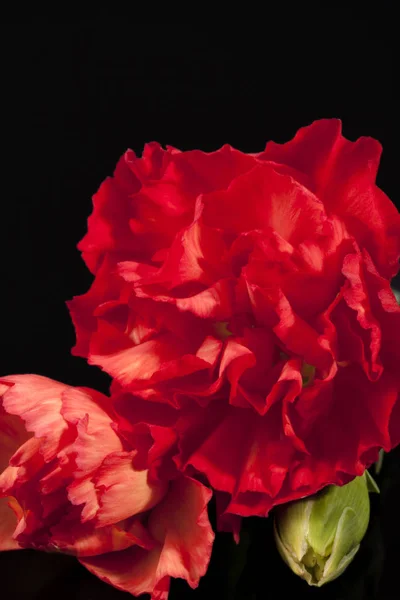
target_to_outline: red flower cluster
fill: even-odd
[[[381,148],[377,141],[364,137],[353,143],[341,136],[340,121],[325,119],[299,131],[293,140],[283,145],[270,142],[262,153],[249,155],[226,146],[213,153],[183,152],[154,143],[146,146],[141,159],[129,151],[120,159],[113,178],[106,179],[95,196],[87,234],[79,245],[86,263],[95,277],[90,291],[68,303],[78,339],[73,351],[112,376],[111,400],[87,390],[77,390],[44,380],[6,378],[3,407],[7,414],[19,415],[36,435],[20,445],[0,479],[0,489],[10,497],[19,521],[13,543],[42,547],[54,546],[76,553],[87,567],[115,585],[136,594],[154,590],[153,598],[166,598],[168,577],[184,577],[194,586],[207,566],[213,536],[204,511],[211,492],[202,484],[209,484],[216,494],[219,528],[239,533],[240,516],[266,516],[273,506],[314,493],[328,483],[345,484],[376,460],[380,447],[389,450],[400,442],[399,359],[400,310],[389,284],[397,270],[400,251],[400,214],[375,183]]]

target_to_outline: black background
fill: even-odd
[[[394,50],[396,37],[394,3],[374,3],[350,9],[335,2],[321,10],[319,4],[297,13],[287,4],[281,14],[272,14],[268,4],[248,20],[222,21],[210,27],[211,15],[203,22],[141,23],[131,18],[109,19],[105,16],[81,23],[35,21],[3,24],[1,39],[2,65],[2,98],[1,259],[1,374],[31,372],[42,374],[75,385],[86,385],[107,391],[108,377],[69,353],[75,337],[64,302],[68,299],[87,290],[92,280],[75,247],[85,232],[93,194],[128,146],[140,154],[145,142],[154,140],[183,149],[214,150],[227,142],[246,152],[261,151],[269,138],[282,143],[292,137],[298,128],[322,117],[341,117],[345,134],[350,140],[366,134],[378,138],[384,149],[378,183],[399,207],[398,156],[394,83],[398,70]],[[310,589],[281,563],[271,540],[270,519],[263,522],[249,520],[248,529],[253,531],[246,566],[236,586],[236,598],[250,600],[295,594],[297,598],[376,598],[384,600],[400,597],[398,574],[400,538],[400,452],[394,451],[385,461],[380,483],[383,491],[374,501],[370,530],[359,556],[343,577],[321,590]],[[125,595],[100,583],[71,558],[25,551],[0,555],[0,582],[3,599],[121,598]],[[207,598],[213,590],[218,598],[234,598],[232,583],[239,574],[246,548],[235,550],[228,536],[219,536],[209,571],[196,593],[177,581],[170,598]]]

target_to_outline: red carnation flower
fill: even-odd
[[[85,567],[102,579],[120,589],[136,595],[148,592],[153,600],[166,600],[171,576],[185,578],[192,587],[196,587],[208,564],[214,535],[208,521],[206,508],[212,493],[199,482],[173,471],[169,480],[150,479],[148,470],[138,466],[138,451],[117,433],[115,415],[110,400],[95,391],[84,388],[75,388],[35,375],[5,377],[0,380],[0,551],[27,547],[50,551],[60,551],[76,555]]]
[[[214,153],[165,151],[156,144],[147,145],[141,160],[129,152],[120,160],[113,179],[106,180],[95,197],[88,232],[79,246],[96,279],[88,293],[68,303],[78,336],[74,352],[110,373],[121,414],[129,414],[128,423],[167,429],[170,440],[164,453],[185,473],[201,473],[217,491],[226,515],[266,515],[274,505],[314,493],[328,483],[344,484],[376,459],[379,448],[389,449],[400,442],[399,349],[395,342],[399,335],[400,311],[388,281],[397,272],[400,249],[400,215],[375,182],[381,149],[377,141],[364,137],[353,143],[342,137],[340,121],[326,119],[303,129],[287,144],[268,143],[263,153],[248,156],[227,146]]]

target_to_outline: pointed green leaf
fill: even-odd
[[[367,484],[367,488],[369,493],[380,493],[379,487],[367,469],[365,473]]]

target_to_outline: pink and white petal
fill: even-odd
[[[15,513],[9,504],[14,500],[11,498],[4,497],[6,498],[0,498],[0,551],[4,551],[20,549],[18,542],[14,539],[13,535],[17,526],[17,518]]]
[[[93,523],[79,523],[79,514],[73,511],[59,522],[56,526],[51,528],[52,541],[59,550],[66,553],[70,553],[80,557],[93,556],[124,550],[132,546],[137,545],[148,550],[152,549],[157,544],[149,535],[146,529],[138,519],[131,519],[118,524],[101,528],[95,528]]]
[[[81,558],[80,561],[89,571],[105,582],[113,586],[122,591],[128,592],[134,596],[138,596],[147,593],[151,594],[151,600],[166,600],[168,597],[168,587],[169,579],[158,575],[158,567],[160,559],[161,547],[158,546],[152,550],[148,551],[137,546],[134,546],[125,550],[86,558]]]
[[[51,460],[56,455],[60,448],[62,439],[64,443],[69,436],[69,427],[61,414],[62,402],[61,397],[62,393],[68,386],[45,377],[37,375],[14,375],[1,378],[0,384],[12,384],[3,394],[3,407],[9,414],[16,415],[22,418],[28,431],[33,432],[37,438],[41,438],[41,453],[46,461]]]
[[[99,509],[98,493],[94,483],[90,474],[90,476],[79,479],[75,479],[67,488],[68,498],[73,505],[80,506],[82,510],[81,515],[81,521],[84,523],[90,520],[94,519]]]
[[[0,382],[0,473],[7,467],[10,459],[20,446],[26,442],[32,436],[26,429],[23,420],[17,416],[7,414],[2,405],[1,395],[12,387],[8,385],[2,385]]]
[[[139,471],[134,468],[133,461],[136,451],[128,453],[124,452],[115,453],[106,458],[97,472],[94,479],[100,506],[96,516],[97,527],[113,524],[149,509],[156,505],[163,497],[167,491],[168,482],[150,482],[148,476],[148,470]]]
[[[211,491],[199,482],[187,477],[180,477],[171,483],[169,491],[161,503],[154,508],[149,517],[149,530],[153,537],[163,544],[157,571],[157,581],[166,576],[185,579],[192,588],[197,587],[200,577],[204,575],[207,569],[211,554],[212,546],[215,537],[208,519],[207,507],[212,495]]]
[[[108,454],[123,450],[123,444],[113,428],[114,420],[112,416],[112,406],[110,400],[96,391],[83,388],[74,388],[70,387],[62,393],[62,414],[69,423],[76,425],[77,436],[73,443],[67,450],[68,454],[73,454],[77,469],[75,475],[79,477],[92,471],[97,468]]]
[[[33,437],[27,440],[14,454],[10,459],[10,464],[0,475],[0,493],[7,495],[11,495],[13,486],[29,482],[39,471],[45,465],[43,456],[40,454],[41,440]]]

